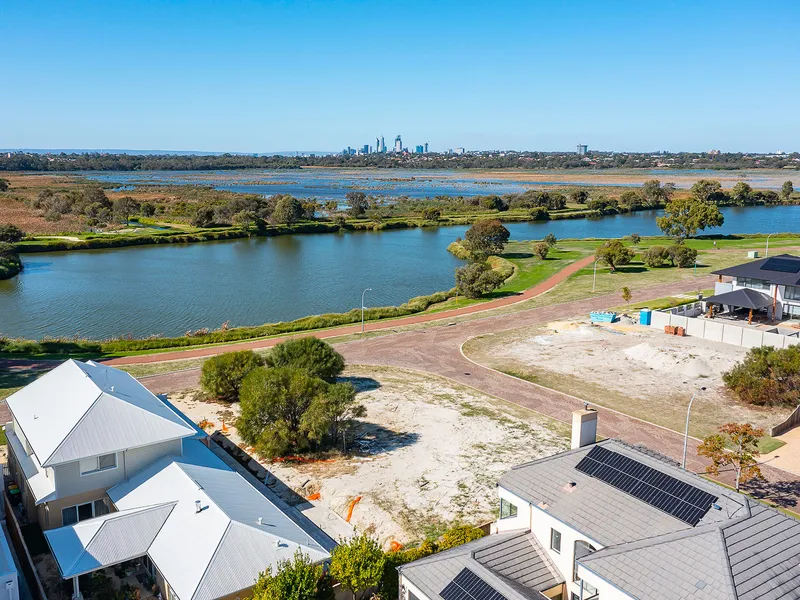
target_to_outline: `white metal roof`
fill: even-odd
[[[166,503],[154,506],[124,510],[56,529],[45,531],[45,536],[64,578],[73,577],[145,555],[176,503]]]
[[[125,510],[175,501],[175,506],[148,550],[148,554],[181,600],[211,600],[252,586],[260,573],[270,566],[275,567],[278,561],[290,559],[298,549],[317,561],[326,560],[330,555],[314,538],[198,440],[186,440],[184,444],[184,457],[167,457],[144,469],[128,480],[110,489],[108,494],[118,509]],[[199,513],[195,507],[198,500],[201,508]]]
[[[45,467],[103,454],[195,435],[195,430],[173,410],[126,372],[90,361],[84,363],[72,360],[68,360],[9,397],[7,404],[40,464]]]

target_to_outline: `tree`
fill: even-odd
[[[547,208],[538,206],[540,207],[534,207],[530,209],[529,214],[531,220],[536,221],[544,221],[550,219],[550,214]]]
[[[365,532],[352,538],[348,541],[342,541],[332,552],[330,567],[330,575],[341,584],[343,588],[351,592],[353,600],[363,599],[371,588],[378,586],[381,580],[386,558],[379,544]]]
[[[19,242],[25,237],[25,233],[18,227],[12,224],[0,224],[0,242],[13,243]]]
[[[303,426],[309,433],[309,437],[318,444],[329,438],[332,445],[337,448],[342,448],[345,452],[347,447],[346,441],[347,434],[354,426],[357,419],[366,415],[366,408],[357,402],[355,388],[349,383],[331,384],[324,395],[310,405],[303,418]],[[338,443],[341,437],[342,443]]]
[[[758,448],[758,440],[766,434],[762,428],[756,428],[748,423],[728,423],[720,427],[720,433],[707,436],[698,448],[698,455],[711,459],[711,464],[706,468],[706,472],[713,475],[719,475],[720,468],[728,465],[732,466],[736,475],[735,490],[739,492],[741,484],[762,476],[757,459],[760,455]]]
[[[646,266],[652,268],[663,267],[667,260],[670,260],[670,254],[666,247],[658,246],[652,246],[643,253],[643,259]]]
[[[270,568],[260,574],[252,591],[251,600],[334,600],[333,591],[328,577],[324,572],[322,565],[314,564],[308,556],[298,549],[291,560],[279,561],[276,572],[273,576]]]
[[[0,280],[4,279],[8,279],[18,274],[23,268],[22,263],[18,255],[16,248],[12,243],[0,242]]]
[[[579,204],[584,204],[588,201],[589,197],[589,193],[585,190],[579,189],[575,189],[570,192],[569,197],[572,202]]]
[[[633,233],[629,236],[632,244],[637,245],[641,242],[641,236],[637,233]]]
[[[550,247],[547,243],[543,242],[538,242],[533,247],[533,252],[536,256],[542,260],[546,259],[550,249]]]
[[[698,254],[697,250],[688,247],[683,244],[675,244],[667,249],[668,257],[674,267],[685,268],[694,264],[697,258]]]
[[[783,183],[781,191],[781,199],[785,202],[789,202],[794,192],[793,184],[790,180]]]
[[[595,258],[608,264],[612,271],[615,271],[617,266],[629,264],[635,255],[634,251],[625,247],[621,240],[608,240],[601,245],[596,251]]]
[[[621,290],[621,295],[623,300],[626,304],[629,303],[632,298],[632,294],[630,289],[626,286],[624,286]]]
[[[4,178],[0,178],[0,192],[5,192],[9,190],[10,188],[10,181]]]
[[[257,217],[255,213],[251,211],[244,210],[236,213],[232,216],[232,224],[240,228],[243,232],[249,236],[251,234],[253,227],[257,221]]]
[[[201,228],[208,227],[213,224],[214,216],[214,210],[212,206],[202,205],[197,207],[189,223],[194,227],[199,227]]]
[[[557,239],[555,235],[552,233],[548,233],[543,239],[543,240],[550,248],[555,247],[557,243]]]
[[[131,197],[125,196],[113,201],[113,213],[118,217],[120,221],[124,221],[127,227],[129,223],[130,216],[136,213],[140,207],[139,203]]]
[[[643,204],[643,199],[640,194],[633,190],[627,190],[621,194],[619,198],[619,204],[624,207],[630,210],[634,210],[641,207]]]
[[[502,275],[489,267],[486,263],[480,262],[474,262],[462,267],[457,268],[455,276],[458,293],[468,298],[479,298],[484,294],[492,291],[502,285],[504,280]]]
[[[272,217],[273,222],[282,224],[291,225],[303,217],[303,207],[300,201],[292,196],[287,195],[282,197],[278,200],[272,213]]]
[[[744,359],[727,372],[723,373],[723,381],[740,401],[759,406],[797,406],[800,402],[800,346],[794,345],[781,350],[770,347],[758,347],[750,349]]]
[[[695,182],[690,190],[692,197],[703,202],[707,202],[718,203],[721,196],[723,194],[722,187],[719,181],[702,179]]]
[[[253,351],[247,350],[224,353],[208,358],[202,366],[200,383],[203,389],[214,398],[229,402],[238,401],[240,388],[245,377],[254,369],[264,364],[263,359]]]
[[[427,221],[439,221],[441,218],[441,210],[437,208],[433,207],[427,207],[422,210],[422,218]]]
[[[509,239],[510,233],[502,224],[498,219],[483,219],[475,222],[466,233],[463,245],[475,256],[480,259],[484,259],[490,255],[501,253]]]
[[[309,432],[304,417],[310,406],[327,392],[328,384],[300,369],[286,367],[274,368],[257,367],[250,372],[241,383],[240,396],[241,414],[236,424],[243,440],[256,448],[259,453],[270,458],[303,452],[309,449],[312,442],[316,441],[314,432]]]
[[[356,218],[360,217],[365,214],[369,205],[366,196],[363,192],[347,192],[346,197],[348,208],[348,213],[351,217]]]
[[[749,203],[753,197],[753,191],[750,185],[744,182],[737,182],[733,187],[731,193],[732,199],[735,203],[740,205]]]
[[[140,209],[142,216],[147,217],[153,217],[156,213],[156,207],[153,203],[149,202],[143,202]]]
[[[680,240],[695,236],[698,231],[711,227],[721,226],[725,220],[717,207],[710,203],[693,197],[675,198],[667,204],[664,216],[656,219],[658,227],[667,235],[675,237]]]
[[[662,186],[660,181],[655,179],[646,181],[641,188],[640,193],[645,206],[653,208],[666,204],[671,199],[674,192],[674,184],[669,183]]]
[[[319,378],[332,383],[343,372],[345,365],[344,358],[329,344],[313,336],[306,336],[301,338],[290,339],[275,346],[266,359],[266,365],[273,367],[290,367],[304,370],[310,376]]]

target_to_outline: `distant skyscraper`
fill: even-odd
[[[386,153],[386,149],[385,140],[383,136],[381,136],[380,141],[380,147],[379,152],[382,153]]]
[[[455,148],[455,154],[460,155],[466,154],[465,153],[465,149],[462,147],[457,147],[459,148]]]
[[[424,145],[424,153],[426,153],[426,155],[429,151],[429,145],[427,141]]]
[[[369,152],[369,146],[370,145],[367,144],[363,145],[361,150],[363,154],[368,154]]]
[[[380,138],[376,137],[375,150],[376,152],[380,153],[381,151],[381,142]]]
[[[582,156],[586,154],[588,150],[588,145],[578,144],[577,147],[577,155]]]
[[[415,153],[420,154],[424,153],[425,150],[423,145],[417,145],[415,148]]]
[[[395,139],[394,150],[396,153],[401,153],[403,149],[401,135],[397,135]]]

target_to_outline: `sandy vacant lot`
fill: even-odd
[[[358,530],[370,530],[384,543],[394,540],[406,542],[419,538],[457,521],[480,523],[493,520],[496,510],[495,482],[509,467],[563,450],[569,446],[567,427],[450,381],[413,372],[384,368],[350,367],[345,374],[360,391],[358,398],[367,407],[367,416],[359,426],[356,455],[327,462],[296,464],[282,463],[264,464],[295,493],[306,496],[319,491],[321,499],[313,503],[345,518],[351,502],[360,495],[350,522]],[[170,394],[170,400],[195,420],[210,419],[220,426],[222,417],[230,418],[236,409],[194,400],[192,392]]]
[[[745,421],[767,427],[783,420],[789,410],[759,409],[739,404],[725,391],[721,375],[747,354],[743,348],[696,338],[668,336],[657,330],[633,324],[594,325],[582,320],[549,323],[546,327],[520,329],[472,340],[463,347],[467,355],[481,363],[508,372],[522,374],[538,383],[679,431],[683,431],[687,405],[693,392],[704,385],[707,389],[697,397],[692,412],[691,433],[696,436],[705,436],[727,421]]]

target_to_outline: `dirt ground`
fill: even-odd
[[[407,542],[435,533],[456,522],[482,523],[494,519],[497,507],[495,485],[500,476],[511,466],[563,450],[569,446],[567,427],[471,389],[437,377],[392,368],[350,367],[344,375],[359,389],[358,399],[367,407],[367,415],[358,427],[353,456],[314,463],[264,463],[274,475],[296,494],[306,496],[318,492],[321,499],[313,501],[345,519],[354,499],[361,498],[353,507],[351,523],[357,531],[368,530],[386,545],[392,540]],[[192,399],[194,392],[170,393],[170,400],[194,420],[210,419],[220,426],[222,417],[236,410]],[[229,427],[232,439],[236,439],[235,429]]]
[[[692,394],[701,387],[707,388],[697,396],[692,410],[690,433],[699,438],[715,431],[719,425],[732,421],[747,422],[767,428],[783,420],[790,411],[781,409],[759,409],[738,403],[725,390],[721,375],[747,354],[744,348],[697,338],[668,336],[657,330],[635,324],[592,325],[588,321],[576,320],[550,323],[543,327],[521,329],[470,341],[463,347],[467,356],[489,366],[512,373],[520,373],[538,383],[664,426],[677,431],[684,431],[687,404]]]

